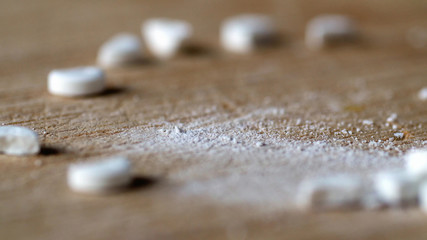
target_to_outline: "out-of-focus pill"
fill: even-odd
[[[192,26],[188,23],[184,21],[179,20],[175,20],[163,18],[156,19],[151,19],[144,22],[141,28],[143,37],[145,41],[150,52],[156,57],[160,59],[167,59],[171,58],[177,54],[182,48],[185,42],[189,40],[192,34]]]
[[[245,14],[226,19],[221,26],[220,40],[222,45],[225,50],[236,53],[248,53],[261,46],[270,45],[278,40],[277,29],[272,19],[267,16],[255,14]]]
[[[99,93],[103,91],[105,87],[104,72],[100,68],[94,67],[76,67],[78,68],[62,69],[54,70],[49,73],[48,78],[48,89],[51,94],[62,96],[71,97],[77,97],[91,95]]]
[[[136,36],[132,34],[122,33],[113,37],[101,46],[99,50],[98,55],[97,61],[99,65],[106,67],[113,67],[122,66],[127,64],[131,64],[137,61],[142,59],[142,51],[140,39]]]
[[[307,24],[305,40],[307,47],[311,49],[319,49],[341,42],[352,40],[355,38],[357,31],[353,20],[346,16],[342,15],[321,15],[313,19]]]
[[[131,177],[130,170],[131,166],[129,160],[123,157],[117,157],[109,159],[95,162],[73,164],[68,167],[68,185],[73,191],[87,193],[104,193],[119,190],[128,185],[131,181]]]
[[[13,126],[2,126],[0,129],[0,152],[5,154],[12,155],[31,155],[39,153],[40,149],[39,140],[37,133],[32,130],[25,127]]]
[[[427,213],[427,181],[425,181],[420,184],[418,196],[419,201],[419,205],[422,210]]]
[[[422,178],[426,178],[427,180],[427,149],[421,149],[417,150],[414,150],[409,152],[405,155],[406,167],[406,171],[410,174],[420,179]]]
[[[302,183],[300,186],[297,197],[297,205],[305,209],[310,208],[316,210],[323,210],[342,209],[358,207],[362,205],[364,189],[362,180],[358,177],[354,176],[340,175],[338,176],[334,176],[323,178],[308,180]]]
[[[362,203],[363,209],[368,210],[376,210],[385,207],[385,205],[381,200],[377,193],[375,192],[368,192],[363,196]]]
[[[418,98],[423,101],[427,100],[427,87],[425,87],[421,89],[418,94]]]
[[[375,177],[374,181],[374,185],[376,192],[380,198],[382,202],[390,206],[395,207],[415,203],[417,199],[419,182],[417,178],[410,174],[405,171],[395,170],[396,171],[379,172]]]

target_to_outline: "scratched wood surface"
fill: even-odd
[[[55,1],[51,0],[0,0],[0,124],[5,125],[18,125],[30,127],[40,134],[43,149],[41,155],[29,157],[15,157],[0,155],[0,239],[426,239],[427,216],[415,208],[398,210],[358,211],[327,213],[304,213],[286,206],[287,192],[281,192],[274,198],[275,188],[319,171],[326,173],[345,171],[369,174],[380,168],[402,166],[402,153],[413,147],[425,147],[427,139],[427,103],[416,99],[417,92],[427,85],[427,48],[415,48],[408,43],[408,31],[414,27],[427,31],[427,2],[422,0],[369,1],[227,0],[204,1],[196,0]],[[194,23],[196,37],[203,51],[183,54],[167,63],[150,61],[123,69],[107,70],[108,90],[100,96],[78,99],[67,99],[49,95],[46,90],[46,76],[50,69],[94,64],[97,50],[103,41],[118,32],[139,33],[140,24],[145,19],[160,16],[181,18]],[[70,192],[66,185],[66,168],[71,162],[91,160],[116,154],[128,155],[134,165],[135,180],[131,189],[119,194],[107,196],[86,196]],[[269,13],[280,25],[284,36],[281,46],[246,56],[235,56],[222,52],[217,44],[219,23],[226,17],[243,12]],[[298,144],[303,142],[308,149],[313,141],[324,142],[339,149],[369,152],[380,151],[399,160],[388,163],[386,158],[365,168],[336,164],[325,170],[321,166],[292,168],[291,160],[275,160],[280,155],[269,137]],[[303,44],[304,27],[309,18],[321,13],[342,13],[352,15],[359,24],[362,37],[357,44],[314,53],[306,50]],[[216,143],[215,127],[229,134],[256,133],[235,147]],[[401,141],[394,141],[391,148],[368,143],[375,140],[387,141],[397,131],[406,131],[409,137]],[[173,126],[180,126],[190,133],[198,132],[198,141],[180,139]],[[385,125],[385,119],[392,113],[398,113],[397,130]],[[246,121],[250,127],[237,131],[229,128],[236,121]],[[269,144],[261,149],[250,145],[259,137]],[[200,183],[202,194],[192,194],[192,183]],[[360,122],[364,119],[372,119],[375,126],[368,128]],[[161,131],[173,135],[172,139],[158,137],[155,133]],[[236,176],[241,177],[228,188],[225,182]],[[268,116],[268,109],[278,112],[280,116]],[[343,127],[352,134],[342,134]]]

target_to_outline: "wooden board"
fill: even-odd
[[[380,169],[402,167],[402,156],[408,149],[425,147],[427,139],[427,103],[417,99],[418,90],[427,86],[427,48],[416,49],[407,42],[408,32],[413,26],[427,31],[427,2],[420,0],[369,1],[255,0],[180,1],[148,0],[103,1],[1,0],[0,11],[0,124],[28,126],[40,134],[43,147],[41,155],[30,157],[0,156],[0,239],[333,239],[425,239],[427,216],[415,208],[396,210],[305,213],[296,210],[291,201],[297,184],[306,177],[348,172],[368,177]],[[145,19],[159,16],[185,19],[194,24],[196,37],[205,50],[197,54],[183,54],[168,62],[151,61],[126,68],[107,71],[108,90],[102,95],[89,98],[69,99],[48,95],[46,88],[46,76],[51,69],[95,64],[97,49],[106,39],[119,32],[139,33],[140,24]],[[131,190],[119,194],[106,196],[86,196],[73,193],[66,187],[66,170],[69,163],[101,158],[112,155],[126,155],[132,160],[136,177]],[[243,12],[257,12],[269,14],[277,20],[284,35],[284,43],[279,47],[265,50],[246,56],[235,56],[222,52],[217,42],[220,23],[224,18]],[[304,26],[310,18],[322,13],[347,13],[358,21],[362,37],[358,44],[317,52],[309,52],[303,45]],[[398,131],[410,134],[405,140],[384,144]],[[395,130],[386,120],[393,112],[398,114]],[[361,122],[367,118],[375,123],[367,127]],[[335,158],[347,155],[353,161]],[[175,125],[184,131],[176,132]],[[257,148],[258,142],[267,144]]]

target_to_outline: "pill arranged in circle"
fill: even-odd
[[[37,133],[30,129],[25,127],[13,126],[0,126],[0,153],[11,155],[19,155],[17,156],[26,155],[33,155],[39,153],[40,149],[39,138]]]
[[[177,54],[182,48],[186,42],[191,38],[193,30],[191,25],[185,21],[163,18],[157,18],[155,19],[150,19],[144,22],[141,27],[142,35],[144,39],[149,51],[156,57],[160,59],[167,59],[171,58]]]
[[[142,59],[143,55],[142,51],[141,42],[138,36],[132,34],[126,33],[122,33],[116,35],[109,40],[101,46],[99,50],[98,55],[97,61],[100,66],[107,67],[113,67],[122,66],[127,64],[131,64],[138,61]]]
[[[425,87],[421,89],[418,94],[418,98],[423,101],[426,101],[427,99],[427,87]]]
[[[419,189],[418,195],[419,205],[422,211],[426,212],[427,214],[427,182],[424,182],[420,184]]]
[[[409,152],[405,155],[406,169],[407,172],[412,175],[420,179],[421,179],[425,178],[427,181],[427,149],[417,149],[419,150],[414,150]]]
[[[374,187],[376,191],[382,202],[390,206],[394,207],[406,205],[415,203],[417,200],[419,183],[419,179],[413,175],[405,171],[401,170],[396,170],[392,171],[387,171],[378,173],[375,177],[374,182]]]
[[[269,45],[278,38],[276,27],[272,19],[264,15],[252,14],[244,14],[226,19],[221,25],[220,40],[222,45],[225,50],[235,53],[248,53],[261,46]]]
[[[312,19],[307,25],[306,29],[306,33],[305,40],[307,47],[311,49],[319,49],[327,47],[339,43],[346,42],[355,38],[357,34],[357,30],[355,24],[353,20],[347,16],[343,15],[322,15]]]
[[[68,169],[68,185],[73,191],[85,193],[91,193],[95,194],[100,193],[106,193],[119,190],[129,185],[131,181],[131,165],[128,159],[124,157],[115,157],[108,159],[94,162],[78,163],[70,165]]]
[[[305,209],[326,210],[359,207],[362,203],[364,196],[363,182],[359,177],[347,175],[336,175],[338,176],[333,176],[315,179],[310,179],[305,181],[300,185],[297,197],[297,203],[300,207]]]
[[[56,95],[68,97],[78,97],[91,95],[101,93],[105,89],[105,85],[104,74],[103,70],[97,67],[90,67],[81,67],[65,69],[59,69],[51,71],[48,76],[48,89],[51,94]]]

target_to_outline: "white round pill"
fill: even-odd
[[[2,126],[0,129],[0,152],[11,155],[31,155],[39,153],[40,149],[39,140],[37,133],[30,129],[25,127],[13,126]]]
[[[95,162],[73,164],[68,167],[68,184],[71,189],[77,192],[90,193],[101,193],[110,192],[125,187],[131,182],[130,161],[123,157],[117,157],[109,159]]]
[[[406,169],[407,172],[412,175],[420,179],[427,179],[427,149],[419,149],[417,150],[413,150],[409,152],[405,155]]]
[[[321,15],[313,19],[307,24],[305,40],[307,47],[311,49],[318,49],[326,47],[333,44],[337,42],[341,42],[349,40],[354,38],[357,31],[354,23],[352,19],[346,16],[342,15]]]
[[[192,33],[192,26],[188,23],[184,21],[179,20],[175,20],[163,18],[156,19],[151,19],[144,22],[141,28],[143,37],[145,40],[148,48],[151,53],[155,56],[161,59],[167,59],[173,57],[183,46],[185,42],[191,37]]]
[[[99,93],[103,91],[105,87],[104,74],[101,68],[93,67],[76,67],[78,68],[62,69],[54,70],[49,73],[48,78],[48,89],[51,94],[62,96],[71,97],[75,97],[91,95]]]
[[[427,182],[425,181],[420,184],[418,196],[419,201],[419,205],[422,211],[426,213],[427,213]]]
[[[362,204],[364,189],[362,179],[356,176],[344,175],[339,175],[335,176],[331,176],[317,179],[305,180],[300,186],[296,200],[297,205],[305,209],[325,210],[340,209],[358,207]]]
[[[382,202],[388,205],[395,207],[415,202],[417,198],[419,184],[419,180],[413,175],[407,172],[399,170],[382,172],[381,172],[376,175],[374,181],[374,187],[376,192],[380,198]]]
[[[220,37],[221,43],[224,49],[231,52],[238,53],[247,53],[264,44],[273,39],[277,33],[276,27],[272,20],[268,17],[263,15],[253,14],[245,14],[226,19],[223,23],[221,29]]]
[[[99,50],[98,55],[97,61],[99,65],[106,67],[113,67],[120,66],[133,63],[137,61],[142,59],[142,51],[140,39],[136,36],[132,34],[125,33],[121,33],[113,37],[101,46]]]
[[[425,87],[421,89],[418,94],[418,98],[423,101],[426,101],[427,99],[427,87]]]

